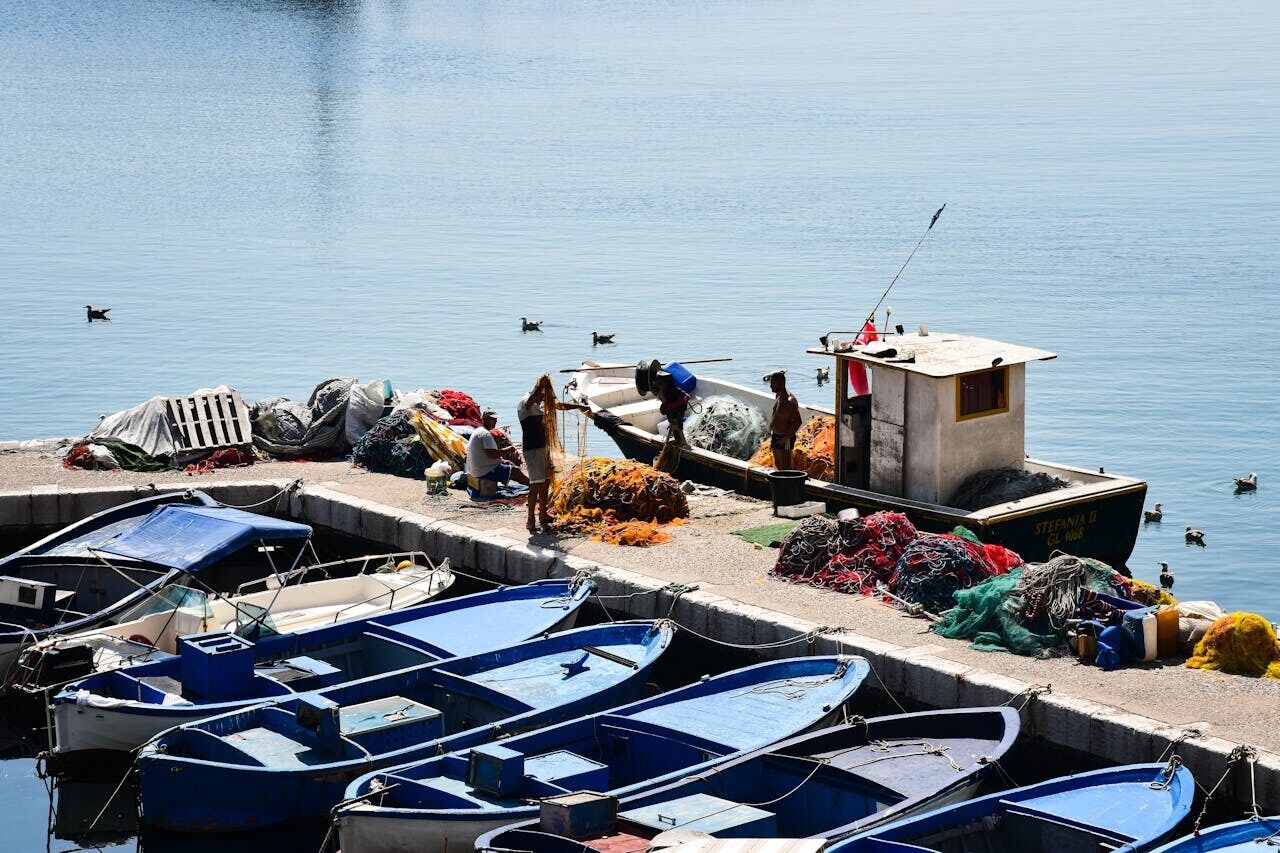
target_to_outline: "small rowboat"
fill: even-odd
[[[1191,773],[1177,762],[1130,765],[1079,774],[978,798],[864,833],[830,847],[828,853],[955,853],[968,850],[982,850],[991,853],[1095,853],[1100,850],[1134,852],[1151,850],[1189,813],[1196,788]]]
[[[183,577],[201,576],[201,586],[226,590],[247,579],[261,576],[272,567],[240,557],[241,549],[254,544],[289,543],[299,558],[312,530],[307,526],[222,506],[201,491],[156,494],[97,513],[0,560],[0,669],[6,685],[23,681],[26,674],[16,668],[19,652],[51,636],[77,633],[111,623]],[[252,573],[244,573],[252,561]]]
[[[580,824],[572,816],[572,803],[568,820],[561,820],[562,808],[543,811],[544,820],[496,831],[477,840],[477,851],[594,851],[645,850],[666,845],[677,832],[682,839],[803,838],[834,839],[970,797],[1016,740],[1020,720],[1010,708],[976,708],[906,714],[863,720],[797,737],[749,754],[701,768],[679,780],[618,801],[616,821],[570,838],[552,833],[553,824]]]
[[[244,830],[327,815],[350,782],[369,771],[474,746],[627,701],[643,690],[651,668],[669,646],[675,627],[667,622],[626,622],[576,629],[479,655],[452,659],[380,675],[189,724],[165,732],[143,747],[137,760],[142,823],[173,831],[202,833]]]
[[[447,560],[438,567],[422,552],[406,552],[354,558],[313,565],[243,584],[234,595],[217,595],[196,587],[173,583],[119,616],[110,625],[42,640],[22,652],[18,671],[24,676],[10,686],[17,693],[43,697],[48,690],[92,674],[140,663],[163,660],[178,654],[179,636],[223,629],[254,640],[415,606],[442,594],[456,580]]]
[[[271,700],[460,655],[470,655],[511,645],[550,631],[570,627],[595,587],[593,582],[551,579],[521,586],[506,587],[289,634],[267,637],[253,644],[226,631],[183,637],[177,656],[93,675],[68,685],[52,699],[53,741],[52,757],[59,766],[92,758],[97,751],[130,752],[166,729]]]
[[[482,833],[537,815],[537,798],[585,787],[621,796],[648,790],[733,756],[836,719],[869,672],[863,659],[812,656],[768,662],[721,674],[629,705],[503,740],[499,745],[478,747],[360,777],[347,788],[345,803],[334,812],[343,853],[406,853],[429,850],[467,850]]]

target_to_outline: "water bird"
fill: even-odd
[[[1185,529],[1185,540],[1187,544],[1193,544],[1201,546],[1205,546],[1204,537],[1204,533],[1187,525]]]
[[[1173,588],[1175,580],[1174,575],[1170,569],[1167,562],[1161,561],[1159,564],[1161,568],[1159,579],[1162,589],[1169,590]]]
[[[525,317],[521,317],[521,326],[523,332],[537,331],[541,331],[541,326],[543,321],[532,321]]]
[[[615,333],[601,334],[596,331],[592,331],[593,345],[610,344],[614,342]]]
[[[1236,491],[1256,491],[1258,478],[1257,473],[1250,473],[1247,477],[1237,478],[1234,480]]]
[[[820,367],[816,369],[816,376],[817,384],[821,386],[830,380],[830,367]]]
[[[107,314],[111,309],[109,308],[95,308],[90,305],[86,305],[87,322],[93,323],[95,320],[106,321],[111,321]]]
[[[1160,522],[1163,516],[1162,503],[1156,503],[1153,510],[1144,511],[1144,522]]]

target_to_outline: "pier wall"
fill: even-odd
[[[1120,764],[1161,760],[1195,722],[1168,723],[942,657],[924,634],[919,645],[903,646],[823,625],[705,591],[679,589],[662,580],[503,536],[501,531],[482,531],[315,486],[276,481],[250,481],[233,483],[201,483],[199,487],[221,502],[302,521],[380,543],[390,549],[423,551],[435,558],[448,557],[456,568],[512,583],[584,573],[592,577],[609,609],[636,618],[671,618],[684,628],[720,643],[754,648],[766,658],[806,654],[856,654],[868,659],[881,686],[902,701],[931,708],[1009,704],[1022,709],[1024,733],[1054,746],[1089,755],[1100,762]],[[1178,742],[1176,751],[1206,790],[1225,776],[1219,792],[1247,809],[1254,791],[1263,814],[1280,814],[1280,756],[1259,749],[1251,786],[1249,761],[1232,762],[1233,751],[1244,744],[1211,735]],[[34,528],[58,528],[91,514],[150,493],[148,487],[75,488],[41,486],[29,490],[0,491],[0,536]],[[190,488],[191,482],[157,483],[158,490]]]

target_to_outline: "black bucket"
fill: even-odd
[[[804,502],[804,486],[808,476],[805,471],[795,470],[776,470],[768,473],[772,499],[774,507],[785,506],[793,506]]]

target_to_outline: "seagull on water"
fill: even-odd
[[[1170,590],[1174,586],[1175,578],[1167,562],[1161,561],[1159,564],[1161,568],[1159,579],[1162,589]]]
[[[93,323],[95,320],[104,321],[111,321],[107,314],[111,309],[109,308],[95,308],[90,305],[86,305],[87,322]]]
[[[1201,546],[1205,546],[1204,537],[1205,534],[1201,531],[1188,526],[1185,529],[1185,540],[1187,544],[1193,544]]]
[[[602,334],[596,331],[592,331],[593,345],[610,344],[614,342],[614,338],[616,333]]]
[[[830,380],[830,367],[820,367],[816,369],[816,374],[817,384],[821,386]]]
[[[522,332],[537,331],[541,331],[541,326],[543,321],[533,321],[521,316]]]
[[[1163,516],[1162,503],[1156,503],[1153,510],[1148,510],[1144,511],[1144,522],[1160,522]]]
[[[1238,491],[1255,491],[1257,488],[1258,477],[1256,473],[1250,473],[1247,477],[1238,478],[1234,479],[1235,487]]]

